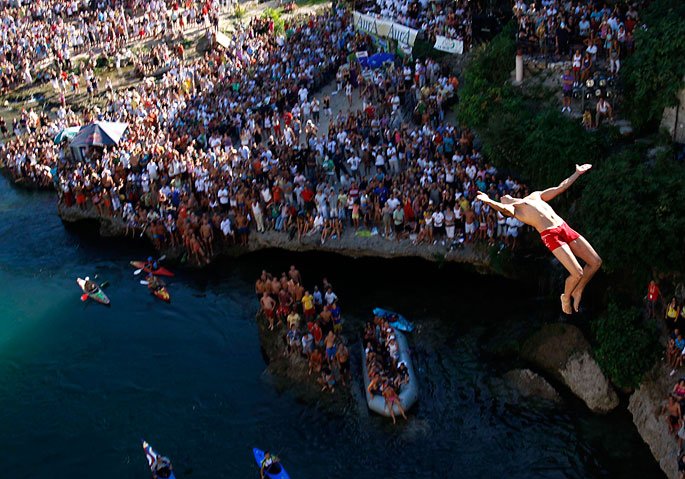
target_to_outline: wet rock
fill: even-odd
[[[637,390],[630,396],[628,408],[633,417],[633,421],[640,435],[649,447],[654,457],[659,464],[662,470],[669,479],[678,479],[677,462],[678,449],[676,439],[669,433],[668,426],[665,420],[665,415],[661,414],[662,408],[667,402],[668,393],[675,381],[668,373],[668,369],[664,365],[659,365],[650,372]]]
[[[618,406],[619,401],[615,391],[592,356],[590,346],[583,334],[577,327],[566,324],[557,323],[546,325],[524,343],[522,350],[522,356],[527,360],[535,364],[561,381],[577,396],[584,401],[590,410],[597,413],[606,413]]]
[[[515,369],[508,372],[503,376],[506,382],[520,393],[524,397],[537,397],[558,403],[561,402],[561,398],[556,390],[543,378],[529,369]]]

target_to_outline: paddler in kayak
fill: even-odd
[[[165,284],[162,280],[150,273],[149,272],[147,276],[148,288],[153,292],[157,291],[165,286]]]
[[[154,479],[165,479],[170,477],[173,468],[170,459],[164,456],[157,455],[154,462],[151,467],[152,473]]]
[[[91,281],[90,281],[89,277],[86,277],[84,286],[85,290],[86,293],[91,294],[95,293],[98,289],[98,285]]]
[[[275,464],[280,462],[280,460],[276,455],[272,456],[268,450],[264,454],[264,458],[261,463],[260,471],[260,475],[261,479],[264,479],[264,475],[265,471],[268,472],[271,467]]]
[[[158,263],[151,256],[149,257],[148,257],[146,262],[144,266],[144,269],[148,270],[149,272],[153,272],[157,270],[159,267]]]

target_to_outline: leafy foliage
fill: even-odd
[[[426,38],[417,37],[417,38],[412,49],[412,58],[424,60],[427,58],[430,58],[434,60],[439,60],[447,55],[447,53],[442,51],[437,50],[433,47],[433,43],[429,42]]]
[[[653,165],[642,163],[640,151],[634,148],[608,158],[587,177],[586,190],[579,203],[579,216],[586,232],[603,258],[605,271],[619,274],[626,280],[632,280],[641,285],[650,277],[653,267],[662,272],[673,272],[681,269],[685,259],[685,170],[682,164],[663,159]]]
[[[526,178],[533,188],[544,188],[558,183],[572,172],[576,163],[596,162],[604,148],[599,136],[586,132],[579,123],[563,115],[553,108],[545,107],[534,116],[521,100],[509,99],[511,105],[518,103],[513,109],[505,108],[490,117],[487,126],[483,131],[484,149],[486,154],[495,164],[509,168]]]
[[[612,302],[608,306],[607,310],[592,322],[592,330],[599,345],[595,350],[594,354],[601,368],[609,377],[613,383],[621,387],[633,388],[639,385],[643,376],[654,364],[658,359],[660,351],[656,330],[648,328],[640,321],[640,310],[632,308],[621,308]]]
[[[594,162],[602,153],[604,145],[600,135],[586,132],[579,122],[559,113],[555,102],[553,106],[540,100],[539,95],[533,97],[509,84],[510,69],[505,66],[513,63],[515,48],[514,36],[510,25],[489,44],[478,50],[464,74],[463,87],[460,92],[459,119],[463,124],[477,128],[483,140],[485,154],[496,166],[507,168],[522,176],[534,188],[543,188],[559,182],[573,171],[575,163]]]
[[[680,0],[655,0],[644,13],[642,18],[646,28],[636,28],[635,37],[636,52],[626,60],[621,74],[624,79],[625,105],[634,126],[639,129],[658,125],[664,107],[677,105],[677,93],[684,86],[685,65],[685,3]]]
[[[282,17],[282,8],[275,8],[268,7],[263,11],[262,18],[267,18],[272,20],[274,25],[274,30],[273,28],[274,35],[280,35],[284,34],[285,30],[285,21]]]
[[[478,48],[464,73],[463,85],[460,91],[460,100],[459,119],[463,124],[474,127],[479,127],[485,124],[493,110],[501,101],[504,96],[504,90],[510,88],[508,81],[515,56],[515,44],[514,40],[515,24],[511,22],[491,42]]]
[[[238,3],[234,9],[234,17],[237,19],[242,19],[246,17],[247,13],[247,9],[245,7],[241,7]]]

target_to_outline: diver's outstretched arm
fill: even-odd
[[[568,189],[576,180],[580,176],[584,173],[592,168],[592,164],[584,164],[582,165],[576,165],[576,171],[569,177],[560,183],[558,186],[549,188],[540,192],[541,197],[543,201],[549,201],[558,195],[562,193]]]
[[[497,211],[501,213],[506,216],[515,217],[515,209],[513,205],[509,204],[504,204],[493,200],[489,198],[488,194],[478,191],[477,199],[490,206]]]

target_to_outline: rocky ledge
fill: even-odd
[[[628,408],[633,417],[633,421],[640,435],[647,444],[662,470],[669,479],[675,479],[680,477],[677,468],[678,448],[676,438],[669,431],[662,409],[667,402],[668,394],[677,378],[669,377],[669,371],[665,364],[659,364],[646,376],[638,389],[630,396]]]
[[[577,396],[584,401],[590,410],[597,413],[606,413],[617,407],[619,403],[618,397],[610,383],[592,356],[590,345],[578,327],[561,323],[553,323],[545,326],[525,342],[521,351],[523,357],[563,383]]]
[[[468,245],[449,251],[448,247],[441,244],[433,245],[414,245],[408,240],[398,242],[387,240],[379,236],[362,237],[355,235],[354,231],[349,230],[344,232],[342,238],[331,239],[322,245],[318,235],[306,236],[299,241],[295,238],[290,239],[287,233],[272,231],[267,231],[262,234],[252,231],[247,246],[240,246],[217,242],[215,258],[222,256],[233,257],[255,251],[272,248],[298,252],[315,251],[331,252],[354,258],[369,257],[395,258],[400,257],[417,257],[436,262],[446,261],[470,265],[480,272],[491,272],[488,250],[483,246]],[[94,208],[82,209],[76,206],[67,207],[61,203],[57,205],[59,217],[66,223],[76,223],[88,221],[97,222],[99,234],[105,237],[124,237],[126,233],[126,225],[119,217],[102,217]],[[162,252],[170,259],[179,260],[184,252],[180,249],[165,248]]]

